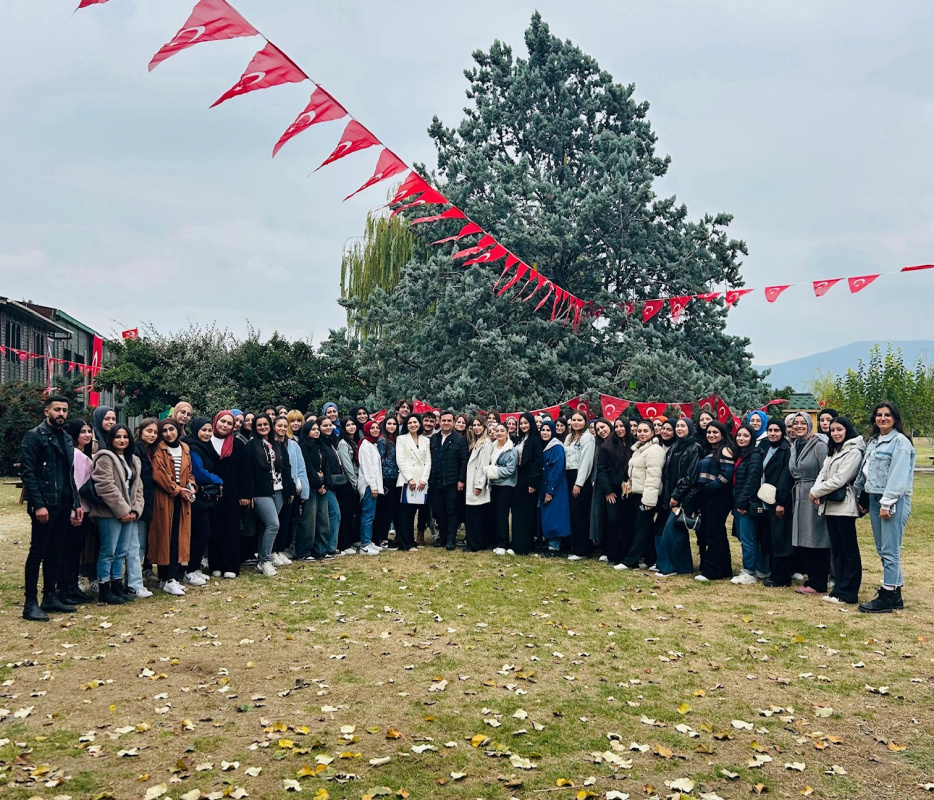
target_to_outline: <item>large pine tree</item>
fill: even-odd
[[[391,292],[376,290],[349,301],[359,329],[379,332],[362,344],[363,374],[373,378],[380,401],[413,394],[439,404],[462,408],[470,404],[504,409],[533,408],[582,392],[602,392],[651,400],[688,400],[716,391],[738,406],[748,407],[759,400],[766,388],[752,368],[747,339],[725,335],[726,310],[721,302],[693,301],[677,326],[665,310],[644,326],[637,315],[627,318],[622,303],[742,285],[739,256],[747,252],[745,244],[728,236],[729,214],[719,214],[692,221],[676,198],[657,198],[652,183],[667,172],[670,160],[655,154],[656,138],[647,119],[648,104],[633,100],[634,86],[617,84],[594,60],[569,41],[559,41],[536,12],[525,35],[528,59],[514,58],[510,47],[496,40],[488,52],[474,52],[475,67],[467,71],[469,107],[457,128],[447,128],[435,117],[429,130],[438,150],[437,172],[431,176],[445,195],[508,248],[564,288],[605,308],[603,317],[574,329],[532,310],[537,301],[511,302],[490,292],[498,267],[479,265],[465,268],[450,259],[454,248],[440,246],[409,261]],[[447,235],[447,227],[435,225],[432,239]]]

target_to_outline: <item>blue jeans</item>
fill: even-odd
[[[748,512],[744,515],[739,513],[735,507],[733,513],[741,545],[742,557],[742,571],[755,576],[757,571],[763,574],[770,573],[768,557],[761,549],[756,532],[755,520]]]
[[[118,519],[111,517],[97,519],[100,536],[100,547],[97,565],[97,576],[99,581],[106,582],[113,580],[123,580],[123,565],[129,554],[131,540],[135,545],[136,535],[136,522],[122,522]]]
[[[691,551],[689,535],[686,528],[679,520],[680,515],[671,513],[660,536],[656,543],[657,558],[656,563],[660,574],[690,574],[693,570],[693,560]]]
[[[911,498],[907,496],[901,498],[897,501],[894,514],[887,521],[880,518],[881,502],[881,495],[870,494],[870,519],[875,545],[883,567],[883,585],[891,587],[901,587],[904,583],[900,562],[900,551],[904,530],[911,513]]]
[[[322,541],[319,546],[316,540],[316,551],[312,554],[318,557],[337,550],[337,546],[341,522],[341,517],[340,506],[336,496],[335,492],[329,489],[326,495],[328,518],[328,526],[329,530],[327,541]]]
[[[376,498],[372,497],[372,492],[367,487],[361,500],[360,539],[360,543],[362,547],[366,547],[372,542],[373,524],[375,518],[376,502]]]
[[[326,551],[321,550],[323,544],[320,540],[329,538],[329,522],[326,496],[313,491],[303,505],[295,540],[295,556],[300,559],[310,556],[321,557]]]
[[[265,527],[260,537],[258,557],[258,562],[271,561],[272,548],[279,529],[279,513],[283,504],[282,491],[277,489],[272,497],[254,497],[254,511]]]
[[[136,526],[137,542],[131,540],[127,560],[127,581],[129,588],[138,591],[144,588],[144,584],[142,576],[142,565],[146,554],[149,522],[137,521]]]

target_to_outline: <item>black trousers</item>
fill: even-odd
[[[399,502],[399,520],[396,529],[397,534],[396,541],[400,550],[406,551],[411,549],[415,546],[414,531],[415,519],[423,505],[412,505]]]
[[[638,568],[640,561],[644,558],[647,565],[654,564],[654,557],[650,562],[646,556],[647,551],[651,546],[651,554],[654,556],[654,528],[656,509],[645,511],[641,510],[642,500],[642,495],[634,494],[629,497],[633,508],[633,534],[628,551],[624,554],[623,563],[630,569]]]
[[[211,539],[211,532],[216,523],[217,502],[210,502],[198,501],[192,507],[191,523],[190,556],[186,571],[189,573],[200,570],[203,557]]]
[[[856,518],[850,517],[825,515],[826,523],[831,542],[831,557],[835,579],[835,584],[832,595],[847,603],[857,603],[861,584],[862,566],[856,531]]]
[[[76,527],[70,526],[70,531],[66,532],[63,551],[59,563],[59,569],[57,583],[57,588],[62,589],[77,585],[79,580],[81,556],[84,549],[87,535],[93,523],[89,516],[86,515],[81,525]]]
[[[807,578],[803,584],[821,593],[826,593],[829,574],[831,553],[830,548],[815,548],[799,547],[805,571]]]
[[[438,526],[438,543],[450,546],[455,544],[457,531],[459,524],[458,500],[459,494],[456,482],[449,485],[431,487],[429,491],[433,515]]]
[[[529,487],[524,485],[517,485],[513,493],[512,510],[512,548],[517,555],[526,555],[532,552],[538,527],[538,506],[539,492],[529,492]]]
[[[27,602],[35,602],[38,598],[38,579],[41,566],[45,595],[54,592],[59,588],[60,562],[71,523],[72,508],[70,502],[62,505],[46,507],[50,517],[46,523],[37,522],[33,512],[32,519],[30,547],[25,564],[25,598]],[[62,590],[68,586],[61,585]]]
[[[701,498],[700,507],[701,519],[697,534],[700,556],[700,574],[711,580],[718,580],[732,577],[732,564],[726,522],[731,510],[732,500],[732,490],[727,487],[705,492]]]
[[[209,550],[209,561],[211,571],[239,573],[240,563],[240,507],[237,501],[222,503],[218,504],[214,518],[211,523]]]
[[[579,496],[575,497],[574,492],[575,484],[578,474],[578,470],[566,470],[566,476],[568,488],[571,534],[571,547],[574,554],[579,556],[586,557],[593,554],[593,543],[590,538],[590,514],[593,489],[589,479],[580,488]]]
[[[180,576],[179,553],[180,520],[181,516],[181,500],[179,496],[174,499],[173,514],[170,536],[170,543],[169,564],[157,564],[158,576],[162,581],[177,580]]]
[[[301,501],[299,495],[295,495],[290,502],[284,502],[279,514],[279,528],[271,551],[281,553],[288,549],[294,542],[294,523],[301,518]]]
[[[510,549],[510,511],[514,500],[515,487],[509,486],[492,485],[490,489],[491,493],[491,503],[493,511],[493,524],[495,528],[495,537],[496,547]]]
[[[401,488],[395,486],[395,480],[385,483],[388,479],[384,478],[386,493],[380,495],[377,499],[373,531],[373,542],[382,543],[388,541],[390,525],[394,525],[398,534],[399,522],[399,501],[401,494]]]
[[[339,551],[350,548],[355,542],[359,541],[359,500],[356,490],[348,483],[335,487],[335,493],[341,515],[337,546]]]
[[[615,503],[611,503],[604,498],[605,522],[604,552],[609,563],[614,564],[624,563],[631,550],[635,536],[635,501],[633,496],[625,497],[615,494]]]
[[[470,551],[477,551],[490,548],[491,541],[495,538],[493,523],[493,507],[491,501],[480,505],[465,504],[465,516],[466,548]]]

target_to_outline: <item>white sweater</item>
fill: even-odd
[[[377,446],[370,441],[364,440],[361,444],[358,454],[359,469],[358,482],[358,491],[361,498],[369,491],[375,490],[380,494],[384,494],[381,459]]]

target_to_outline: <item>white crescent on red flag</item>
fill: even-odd
[[[679,403],[678,405],[680,412],[683,417],[691,417],[693,413],[694,405],[693,403]]]
[[[426,185],[426,187],[421,193],[417,199],[410,203],[403,205],[392,211],[390,216],[394,216],[407,209],[423,205],[434,204],[448,204],[450,201],[435,189]]]
[[[734,289],[726,292],[724,300],[727,307],[731,307],[743,296],[753,291],[752,289]]]
[[[452,259],[460,258],[480,252],[490,246],[496,244],[496,240],[488,234],[485,234],[474,246],[460,250],[453,255]]]
[[[381,152],[375,168],[374,174],[357,190],[343,199],[346,201],[358,193],[381,181],[396,175],[404,171],[408,168],[406,164],[387,148]]]
[[[466,224],[456,235],[432,242],[431,245],[435,245],[452,241],[455,241],[474,233],[482,233],[483,231],[481,227],[472,221]]]
[[[709,292],[695,295],[695,298],[703,300],[708,303],[720,297],[724,293],[720,292]]]
[[[859,292],[879,277],[879,274],[874,274],[872,275],[867,275],[851,277],[847,279],[850,290],[852,294]]]
[[[477,257],[464,262],[462,266],[466,266],[481,263],[490,263],[506,256],[508,252],[506,248],[500,244],[496,244],[493,248]]]
[[[315,171],[352,153],[382,144],[372,133],[356,120],[350,119],[335,149]]]
[[[687,304],[694,296],[681,296],[669,298],[670,311],[673,322],[678,323],[682,316]]]
[[[788,285],[779,285],[766,287],[764,291],[767,301],[771,303],[775,302],[780,295],[791,286],[790,284]]]
[[[630,405],[630,401],[612,396],[601,394],[601,407],[604,417],[611,421],[615,421]]]
[[[138,339],[138,328],[133,329],[126,330],[121,333],[122,338],[126,340],[131,339]]]
[[[651,403],[645,402],[637,402],[636,405],[638,412],[643,419],[651,419],[657,416],[662,416],[664,411],[668,404],[664,402]]]
[[[644,323],[648,321],[658,313],[664,304],[664,299],[647,300],[645,303],[642,310],[642,319]]]
[[[284,144],[292,138],[317,123],[339,119],[347,116],[347,111],[325,90],[321,86],[317,86],[310,98],[309,103],[282,135],[272,151],[273,158]]]
[[[391,206],[407,198],[425,191],[430,188],[426,181],[418,174],[413,171],[407,177],[399,187],[392,199],[387,202],[386,206]]]
[[[307,75],[286,55],[273,44],[268,42],[265,47],[256,53],[237,83],[212,104],[212,108],[231,98],[254,91],[288,83],[297,83],[308,79]]]
[[[589,403],[585,400],[579,397],[575,397],[567,402],[568,407],[574,411],[582,413],[586,421],[590,419],[589,408]]]
[[[635,311],[635,302],[625,302],[623,305],[627,316],[631,316]]]
[[[842,279],[830,279],[832,280],[813,281],[813,288],[816,296],[821,297]]]
[[[151,59],[148,68],[150,72],[160,63],[175,54],[196,44],[208,41],[215,41],[248,36],[259,35],[258,31],[224,0],[199,0],[185,24],[168,43],[163,46]]]

